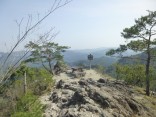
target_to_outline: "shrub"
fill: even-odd
[[[28,67],[25,65],[21,65],[21,67],[15,72],[11,75],[10,79],[7,83],[3,90],[1,90],[1,92],[3,97],[0,96],[0,108],[2,112],[0,112],[0,116],[5,117],[11,116],[14,117],[41,117],[42,115],[42,106],[38,100],[38,96],[50,90],[52,87],[54,83],[51,74],[45,70],[40,68],[32,68]],[[26,71],[27,87],[27,92],[28,93],[24,94],[24,74]]]
[[[43,109],[42,106],[38,100],[38,97],[36,96],[32,93],[28,92],[27,94],[21,97],[21,98],[17,103],[17,107],[15,111],[15,112],[12,113],[11,117],[42,117],[42,113]]]

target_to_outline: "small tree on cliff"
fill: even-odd
[[[52,42],[45,42],[39,45],[40,44],[36,44],[31,41],[30,40],[29,44],[28,44],[24,47],[29,48],[30,48],[32,49],[31,53],[31,57],[25,61],[28,62],[41,62],[43,67],[53,75],[53,71],[52,62],[57,61],[62,61],[63,59],[63,54],[62,56],[61,52],[65,52],[65,48],[66,49],[70,48],[66,46],[60,46],[56,43]]]
[[[109,55],[120,54],[128,49],[132,50],[138,52],[136,51],[144,52],[146,54],[146,58],[142,58],[142,60],[144,60],[146,64],[146,68],[145,72],[146,78],[146,95],[150,96],[150,81],[149,70],[151,61],[155,56],[156,58],[155,54],[156,38],[156,11],[148,11],[148,15],[142,17],[135,20],[135,24],[129,28],[125,28],[121,34],[126,40],[127,38],[127,44],[125,45],[120,45],[120,47],[116,49],[112,49],[107,52],[106,55]],[[135,59],[134,57],[133,59]]]

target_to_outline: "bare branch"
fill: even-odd
[[[56,5],[57,0],[55,0],[51,8],[51,12],[53,10],[55,5]]]
[[[28,48],[25,52],[23,56],[21,57],[20,58],[20,59],[15,62],[17,63],[13,63],[15,64],[9,68],[6,72],[4,76],[2,78],[0,82],[1,83],[3,81],[5,81],[9,79],[10,75],[14,72],[16,71],[14,70],[16,70],[18,66],[17,65],[27,56],[27,58],[30,57],[26,55],[30,54],[28,53],[31,52],[32,49],[30,48]],[[38,45],[42,43],[43,43],[43,39],[41,38],[44,38],[44,42],[46,42],[50,41],[56,37],[58,33],[53,33],[53,35],[51,36],[49,36],[50,34],[54,29],[55,28],[51,28],[50,30],[43,35],[35,42],[33,43],[36,43]],[[51,73],[50,70],[49,72]]]
[[[151,36],[156,35],[156,33],[151,33]]]
[[[6,58],[2,66],[2,68],[3,68],[7,61],[10,56],[18,45],[24,40],[25,40],[26,37],[29,33],[31,31],[37,26],[51,14],[58,9],[64,6],[72,1],[72,0],[69,1],[67,0],[62,4],[61,3],[62,0],[59,0],[59,1],[56,7],[55,6],[55,5],[57,1],[58,0],[55,0],[49,13],[48,13],[44,16],[37,22],[32,26],[29,28],[28,27],[29,22],[30,22],[28,18],[28,20],[25,33],[24,32],[23,36],[20,36],[20,33],[19,36],[20,38],[19,39],[9,53]]]
[[[19,23],[18,22],[16,19],[15,21],[17,25],[18,29],[18,35],[17,39],[19,42],[20,38],[21,30],[21,26],[23,19],[23,17]]]

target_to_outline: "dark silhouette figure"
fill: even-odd
[[[61,69],[59,65],[59,62],[57,62],[54,66],[54,72],[57,76],[58,75],[61,73]]]

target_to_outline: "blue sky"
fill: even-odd
[[[71,49],[85,49],[105,47],[116,47],[120,44],[124,43],[124,39],[120,36],[123,29],[130,26],[134,24],[134,19],[138,18],[143,15],[147,14],[146,10],[156,10],[156,0],[73,0],[71,3],[59,9],[51,15],[39,26],[37,31],[29,36],[16,50],[21,50],[24,44],[28,43],[28,41],[37,39],[39,35],[44,33],[50,29],[51,27],[55,27],[55,32],[60,31],[59,35],[56,37],[54,41],[62,45],[66,45],[71,47]],[[39,13],[41,18],[51,7],[53,0],[0,0],[0,12],[1,16],[0,21],[0,51],[9,51],[14,44],[17,40],[18,29],[15,20],[20,21],[23,17],[22,27],[25,27],[26,21],[29,13],[33,16],[33,23],[37,18],[37,14]]]

